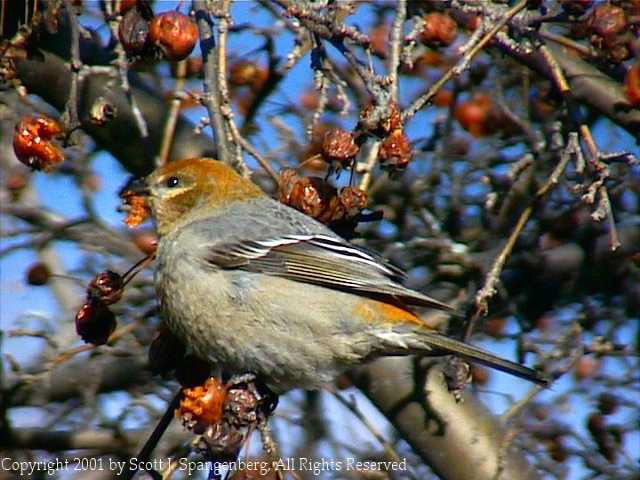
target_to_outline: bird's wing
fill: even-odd
[[[206,261],[222,269],[239,269],[287,278],[295,281],[319,285],[329,288],[357,293],[373,297],[390,296],[407,304],[453,311],[452,307],[420,293],[406,288],[398,283],[404,277],[404,273],[384,260],[376,254],[355,246],[337,237],[320,234],[304,234],[302,235],[288,235],[256,241],[250,240],[237,241],[229,244],[217,244],[207,250]]]

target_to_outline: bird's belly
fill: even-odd
[[[262,377],[273,390],[281,392],[297,387],[317,388],[330,382],[343,370],[367,355],[366,337],[340,318],[350,309],[325,304],[322,300],[324,288],[297,283],[275,277],[239,271],[204,270],[183,264],[178,268],[159,272],[157,282],[165,323],[196,355],[218,365],[230,373],[254,373]],[[177,285],[189,285],[187,291]]]

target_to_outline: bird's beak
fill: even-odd
[[[132,192],[137,195],[147,196],[152,195],[145,178],[136,178],[129,183],[126,187],[126,190]]]

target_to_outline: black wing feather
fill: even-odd
[[[370,296],[388,295],[401,300],[410,305],[422,306],[452,311],[452,307],[420,293],[406,288],[399,283],[404,277],[404,273],[375,254],[338,239],[323,235],[292,235],[258,241],[239,241],[232,246],[218,245],[208,251],[207,261],[223,269],[241,269],[247,271],[283,277],[300,282],[314,284],[344,291],[351,291]]]

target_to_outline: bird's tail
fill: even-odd
[[[510,374],[544,386],[548,385],[549,379],[542,373],[514,362],[498,357],[482,349],[449,337],[434,331],[423,330],[419,332],[415,332],[414,341],[411,341],[409,347],[412,353],[425,353],[425,349],[431,354],[435,352],[439,352],[456,355],[473,363],[478,363]]]

